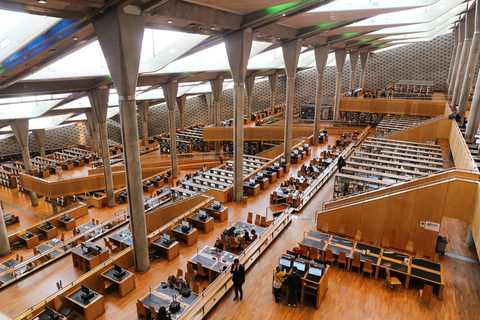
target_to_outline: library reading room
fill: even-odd
[[[461,0],[0,0],[0,320],[80,320],[319,319],[480,320],[480,3]]]

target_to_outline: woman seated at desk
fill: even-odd
[[[178,279],[177,284],[176,282],[176,287],[179,291],[187,289],[190,289],[184,278],[181,275]]]
[[[170,275],[168,278],[167,282],[170,287],[172,287],[176,286],[178,282],[177,278],[174,275]]]

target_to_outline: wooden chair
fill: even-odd
[[[105,246],[112,252],[114,252],[114,249],[110,242],[110,241],[105,238],[103,238]]]
[[[206,278],[207,274],[206,274],[202,264],[199,262],[197,262],[197,271],[196,276],[200,277],[204,279]]]
[[[367,273],[370,275],[370,279],[371,277],[373,272],[373,268],[372,261],[367,259],[366,258],[363,269],[362,274],[363,276],[363,273]]]
[[[252,224],[253,222],[253,214],[252,212],[248,212],[247,219],[247,223]]]
[[[387,277],[386,280],[388,284],[388,287],[392,289],[398,286],[401,286],[402,284],[398,278],[396,277],[391,277],[390,273],[390,269],[388,268],[386,268],[386,273]]]
[[[268,225],[266,221],[266,217],[265,216],[261,216],[260,219],[260,226],[263,227],[267,227]]]
[[[325,253],[325,260],[328,264],[328,261],[332,266],[335,260],[335,258],[334,258],[332,250],[328,249],[327,249]]]
[[[272,194],[272,199],[271,203],[276,204],[278,200],[278,195],[276,191],[275,190]]]
[[[358,253],[354,253],[352,261],[351,269],[352,268],[354,267],[358,269],[358,272],[360,272],[361,268],[361,258],[359,254]],[[366,260],[368,260],[367,258]]]
[[[433,287],[425,284],[423,289],[421,289],[419,290],[420,296],[420,304],[425,303],[423,304],[428,304],[428,307],[430,307],[433,297]]]
[[[16,254],[16,261],[19,261],[20,259],[19,254]]]
[[[357,230],[357,233],[355,237],[355,241],[359,242],[360,240],[361,242],[362,236],[362,232],[361,230]]]
[[[235,249],[239,246],[238,245],[235,241],[235,237],[231,236],[229,237],[230,239],[230,246],[231,250],[234,250],[232,251],[237,250]]]
[[[256,215],[255,220],[255,225],[260,225],[260,215]]]
[[[61,236],[60,241],[64,242],[65,240],[65,234],[62,233]]]
[[[196,273],[194,269],[192,264],[191,263],[187,263],[187,271],[190,277],[195,277]]]
[[[146,310],[144,305],[142,301],[141,300],[137,300],[136,306],[137,308],[137,314],[142,316],[146,318],[147,316],[147,310]]]
[[[227,241],[226,238],[225,234],[223,233],[221,233],[221,241],[224,246],[225,249],[230,248],[230,246]]]
[[[424,258],[424,254],[422,250],[417,250],[416,254],[415,255],[416,259],[417,258],[423,259]]]
[[[192,290],[196,295],[200,295],[201,294],[201,290],[199,284],[195,282],[193,282],[192,287],[191,285]]]
[[[339,263],[342,263],[344,267],[344,271],[345,270],[347,263],[346,253],[343,251],[342,250],[339,254],[337,261],[337,267]]]
[[[301,249],[302,249],[303,253],[305,256],[309,256],[309,247],[303,244],[299,244]]]
[[[20,260],[19,261],[20,263],[23,262],[24,258],[23,256],[20,256]]]
[[[99,225],[100,223],[98,219],[96,219],[95,222],[96,225]]]
[[[191,277],[189,273],[187,272],[186,271],[184,277],[186,282],[189,287],[190,289],[191,287]]]
[[[414,253],[414,242],[411,240],[409,240],[405,248],[405,251],[412,254]]]
[[[313,260],[318,259],[319,259],[318,249],[312,247],[310,250],[310,252],[309,257],[313,259]]]
[[[244,237],[242,237],[241,240],[241,248],[244,249],[248,247],[248,245]]]
[[[156,319],[157,317],[157,311],[153,306],[149,306],[150,316],[151,314],[151,319]]]
[[[183,270],[179,268],[177,270],[177,280],[181,275],[183,278]]]
[[[95,224],[95,220],[96,219],[92,218],[92,223]]]

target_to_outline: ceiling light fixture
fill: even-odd
[[[211,30],[215,30],[215,27],[213,26],[212,25]]]
[[[72,39],[72,40],[77,41],[80,39],[76,36],[75,35]]]
[[[287,14],[282,14],[283,17],[287,16],[285,15]]]
[[[38,0],[36,1],[40,4],[45,4],[48,2],[45,0]]]
[[[172,20],[168,20],[167,22],[168,24],[172,24],[174,22]]]

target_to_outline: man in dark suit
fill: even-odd
[[[245,280],[245,270],[244,266],[240,264],[238,259],[235,259],[233,264],[231,268],[232,279],[235,292],[235,296],[232,300],[237,300],[239,293],[240,295],[240,300],[244,299],[243,298],[243,294],[242,285],[244,284]]]
[[[287,277],[286,282],[288,286],[288,306],[289,306],[293,305],[295,308],[296,306],[297,297],[297,293],[300,289],[301,291],[302,282],[301,278],[297,273],[297,268],[298,267],[294,266],[291,274]]]

